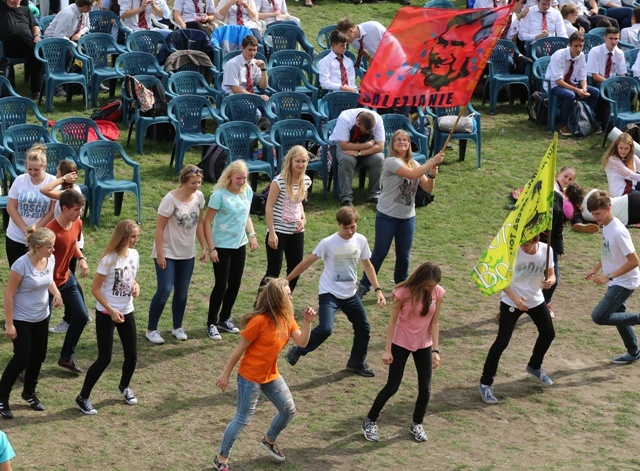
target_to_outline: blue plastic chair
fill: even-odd
[[[637,79],[625,76],[612,77],[602,82],[600,89],[602,99],[609,103],[610,111],[604,130],[605,137],[603,142],[603,146],[607,139],[606,135],[612,125],[622,130],[625,125],[632,123],[640,123],[640,112],[634,110],[632,106],[632,100],[639,95],[640,89]]]
[[[225,25],[216,27],[211,36],[211,43],[214,48],[214,64],[218,70],[222,70],[224,56],[231,52],[240,51],[242,40],[247,36],[253,34],[251,30],[245,26],[241,25]],[[258,52],[263,54],[264,50],[262,45],[258,45]],[[266,64],[266,59],[264,59]]]
[[[82,146],[88,142],[91,130],[100,140],[106,140],[95,121],[89,118],[77,117],[69,117],[58,121],[52,126],[51,134],[53,142],[66,144],[74,150],[74,155],[78,155]]]
[[[74,161],[79,170],[85,170],[85,177],[88,169],[79,159],[76,151],[70,146],[67,144],[56,142],[46,144],[47,165],[46,172],[52,175],[56,175],[60,161],[65,160]],[[88,212],[91,200],[91,196],[86,184],[78,184],[83,195],[85,196],[86,202],[84,210],[84,216]]]
[[[127,147],[130,143],[131,136],[134,126],[136,133],[136,152],[142,155],[144,138],[149,127],[156,124],[169,123],[170,121],[168,116],[156,116],[154,117],[141,115],[139,108],[138,103],[130,97],[123,81],[121,88],[123,100],[123,107],[125,111],[123,114],[123,122],[129,127],[127,142]],[[161,86],[163,85],[157,77],[150,75],[138,75],[134,77],[143,85],[148,88],[154,85]]]
[[[270,139],[275,147],[277,159],[277,163],[276,168],[278,172],[282,172],[284,158],[286,154],[293,146],[298,145],[309,148],[308,143],[313,143],[321,146],[327,144],[320,136],[317,130],[313,124],[305,120],[297,119],[284,119],[272,124],[270,131]]]
[[[216,142],[227,151],[227,164],[239,159],[244,160],[250,173],[266,173],[271,181],[274,176],[273,145],[263,138],[261,133],[255,124],[241,121],[224,123],[216,129]],[[266,155],[266,159],[260,161],[254,153],[254,145],[256,140],[262,147],[262,156]]]
[[[624,51],[625,58],[627,70],[627,74],[628,76],[632,76],[632,72],[631,70],[637,59],[638,53],[640,49],[630,49],[632,50],[628,50]]]
[[[423,8],[449,9],[456,9],[455,5],[451,2],[447,0],[432,0],[424,4]]]
[[[203,121],[204,115],[203,110],[209,112],[208,119],[214,119],[217,123],[221,123],[222,121],[206,97],[193,95],[175,97],[169,104],[168,112],[168,116],[175,129],[176,133],[170,164],[171,167],[175,158],[175,172],[178,173],[183,166],[184,154],[190,147],[197,146],[207,146],[216,142],[216,136],[203,131]]]
[[[589,30],[588,34],[591,34],[599,37],[603,39],[604,39],[606,29],[608,28],[604,27],[597,27]]]
[[[124,44],[124,41],[128,35],[133,31],[123,24],[119,16],[112,12],[107,10],[93,10],[89,12],[90,28],[89,33],[106,33],[112,35],[118,44]],[[117,40],[121,38],[121,42]]]
[[[8,224],[8,214],[6,210],[9,201],[9,197],[8,195],[11,184],[18,176],[13,167],[7,158],[0,156],[0,187],[2,191],[0,193],[0,209],[3,213],[3,225],[5,232]]]
[[[110,98],[113,98],[115,89],[115,79],[120,77],[120,74],[116,71],[115,67],[110,66],[109,60],[109,56],[114,50],[120,53],[124,53],[125,49],[118,45],[115,40],[111,35],[104,33],[93,33],[81,37],[77,42],[80,53],[87,57],[87,62],[89,66],[91,102],[91,106],[95,108],[98,104],[99,87],[106,80],[112,80],[110,88]]]
[[[543,100],[548,98],[548,116],[547,120],[548,126],[547,130],[550,132],[554,131],[555,127],[555,122],[560,103],[556,96],[550,93],[551,85],[550,81],[545,78],[546,73],[551,57],[543,57],[538,59],[534,63],[532,72],[536,83],[536,89],[542,93]],[[536,113],[539,113],[539,108]]]
[[[6,56],[4,50],[4,46],[2,41],[0,41],[0,58],[3,58],[8,60],[10,65],[13,66],[20,64],[25,64],[26,60],[22,58],[18,58],[10,57]],[[27,70],[25,70],[24,79],[25,83],[28,82],[28,75]]]
[[[317,130],[312,124],[307,121],[298,119],[282,119],[271,126],[270,133],[270,139],[276,148],[277,160],[277,170],[282,173],[284,157],[293,146],[298,145],[308,148],[308,143],[313,143],[319,145],[322,150],[327,144],[319,135]],[[319,166],[316,161],[312,164],[313,168],[309,169],[318,171],[321,176],[323,184],[323,198],[327,200],[327,194],[328,178],[329,172],[325,152],[321,152]]]
[[[321,28],[318,32],[316,41],[321,50],[330,50],[331,47],[329,37],[332,31],[337,30],[337,24],[331,24],[333,25],[328,25]]]
[[[47,28],[51,23],[55,17],[55,15],[49,15],[44,17],[43,17],[38,20],[39,27],[41,31],[42,34],[44,34]]]
[[[470,103],[466,105],[467,110],[466,115],[473,114],[476,122],[476,129],[468,133],[453,133],[451,138],[459,141],[459,160],[463,161],[465,157],[466,147],[466,140],[472,140],[476,144],[477,169],[481,169],[481,114],[474,110]],[[443,148],[444,144],[450,132],[440,131],[438,125],[438,118],[445,116],[458,116],[461,107],[449,107],[447,108],[428,108],[427,113],[433,118],[433,136],[430,155],[439,152]]]
[[[198,72],[192,71],[184,71],[169,75],[168,83],[167,95],[172,98],[185,95],[197,95],[209,97],[215,103],[217,107],[221,107],[222,97],[222,92],[209,85],[203,75]]]
[[[605,43],[604,39],[600,36],[594,35],[588,33],[584,35],[585,40],[583,48],[583,53],[587,56],[591,49],[597,46]]]
[[[487,83],[490,90],[489,105],[491,115],[495,114],[499,91],[503,86],[508,86],[510,104],[513,105],[513,97],[511,93],[511,85],[520,85],[525,87],[529,97],[529,76],[524,74],[514,74],[510,72],[510,62],[511,51],[517,49],[516,45],[511,41],[505,40],[499,40],[496,45],[488,62],[488,78]],[[482,105],[484,105],[487,91],[487,87],[485,87],[483,95]]]
[[[265,100],[258,95],[252,94],[236,94],[224,96],[220,109],[220,116],[224,122],[237,121],[244,121],[252,123],[256,123],[257,111],[260,111],[261,115],[267,118],[271,122],[275,122],[278,118],[272,111]]]
[[[88,109],[88,68],[86,62],[86,57],[78,53],[76,45],[67,39],[53,38],[44,38],[36,44],[34,53],[37,59],[44,64],[43,70],[44,74],[43,79],[43,85],[45,89],[45,112],[52,112],[54,94],[57,87],[64,84],[73,83],[79,84],[84,88],[85,109]],[[68,52],[72,54],[74,58],[83,62],[82,73],[73,73],[67,71],[67,56]],[[72,101],[70,92],[67,96],[67,101]]]
[[[393,113],[388,113],[381,116],[384,125],[385,133],[385,154],[388,156],[389,149],[391,145],[392,137],[397,130],[402,129],[406,131],[410,137],[412,145],[417,147],[418,151],[412,153],[413,159],[422,164],[426,162],[429,151],[428,140],[428,136],[420,133],[415,129],[410,121],[405,115]]]
[[[154,55],[146,52],[127,52],[118,56],[115,63],[115,69],[122,78],[128,75],[136,76],[139,75],[151,75],[159,78],[166,89],[168,78],[168,74],[160,66]]]
[[[304,32],[299,26],[291,24],[277,23],[271,23],[265,30],[263,36],[264,45],[268,56],[275,52],[288,49],[291,50],[301,49],[312,57],[314,56],[314,46],[308,41]]]
[[[311,117],[315,124],[316,128],[320,133],[322,122],[322,116],[311,101],[308,96],[297,92],[278,92],[271,96],[267,105],[276,118],[273,122],[285,119],[302,119],[303,115],[307,115]]]
[[[47,128],[40,125],[32,124],[17,124],[3,131],[3,145],[6,155],[11,161],[17,173],[21,174],[25,172],[26,153],[34,144],[41,143],[45,144],[52,142],[52,138]]]
[[[90,221],[92,225],[99,226],[103,199],[110,194],[115,193],[114,202],[114,209],[115,215],[119,215],[121,209],[123,192],[130,192],[135,195],[137,206],[137,223],[141,224],[141,187],[140,164],[129,158],[120,144],[106,140],[98,140],[83,145],[80,151],[79,160],[89,170],[85,181],[91,194],[91,216]],[[118,157],[122,159],[124,163],[133,168],[133,175],[131,180],[116,179],[114,165]]]
[[[0,76],[0,95],[4,94],[6,88],[6,93],[8,93],[10,97],[20,97],[20,95],[16,92],[8,79],[9,78],[3,77],[5,76]]]
[[[38,108],[33,100],[19,96],[11,96],[0,98],[0,154],[9,157],[3,144],[3,134],[5,130],[17,124],[25,124],[29,118],[29,112],[31,111],[34,118],[44,126],[47,127],[47,119],[42,116]],[[0,85],[5,85],[5,82],[0,81]],[[10,87],[8,79],[6,83]]]
[[[133,32],[127,36],[125,44],[126,50],[130,52],[146,52],[155,56],[159,64],[163,65],[165,60],[169,53],[169,49],[164,34],[153,30],[141,30]]]
[[[313,102],[317,102],[318,98],[318,88],[311,84],[302,70],[298,68],[289,66],[277,66],[268,71],[268,86],[271,93],[290,91],[302,93],[310,97]]]
[[[339,191],[339,176],[337,157],[337,143],[329,139],[334,130],[338,119],[333,119],[325,124],[323,128],[323,139],[328,144],[324,148],[324,158],[329,169],[327,186],[329,192],[333,181],[333,195],[334,199],[338,200],[340,196]],[[355,170],[359,175],[359,187],[364,188],[366,176],[366,169],[357,163],[355,169]],[[309,165],[307,169],[311,169],[311,165]]]
[[[555,51],[568,47],[568,38],[556,36],[551,36],[539,39],[526,46],[528,51],[527,56],[532,58],[534,61],[540,57],[551,56]]]
[[[304,51],[294,50],[283,50],[272,53],[269,57],[268,64],[269,71],[274,67],[281,66],[292,66],[303,70],[307,75],[309,82],[315,84],[316,82],[312,57]]]
[[[338,118],[343,111],[359,107],[358,101],[359,99],[359,94],[345,91],[336,91],[334,92],[328,93],[321,98],[318,107],[319,112],[327,122]]]

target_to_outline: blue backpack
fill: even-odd
[[[573,105],[572,110],[567,123],[567,127],[574,137],[585,137],[601,129],[600,125],[596,119],[593,111],[587,103],[581,100],[576,100]]]

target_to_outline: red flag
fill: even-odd
[[[372,62],[360,85],[360,103],[371,107],[426,106],[439,107],[462,106],[467,104],[475,87],[483,72],[513,6],[508,5],[500,8],[459,10],[410,7],[401,8],[383,37]]]

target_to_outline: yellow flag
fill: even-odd
[[[515,209],[510,212],[497,235],[472,270],[471,275],[482,293],[487,296],[505,289],[510,284],[518,248],[522,243],[531,239],[536,235],[551,228],[553,207],[557,144],[557,132],[551,144],[539,165],[537,172],[525,187],[517,201]]]

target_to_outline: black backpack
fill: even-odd
[[[567,127],[574,137],[585,137],[596,131],[600,130],[600,126],[593,111],[587,103],[581,100],[576,100],[573,105],[571,113],[568,118]]]
[[[434,200],[435,196],[431,193],[425,191],[418,185],[415,197],[415,207],[421,207],[426,206]]]
[[[543,92],[537,91],[530,96],[528,105],[528,109],[529,119],[540,125],[546,125],[548,121],[548,98],[543,98]]]
[[[110,100],[107,104],[100,108],[94,109],[91,115],[91,120],[104,120],[114,122],[118,121],[122,116],[122,100],[114,99],[115,100]]]
[[[227,153],[225,149],[217,144],[214,143],[210,145],[204,153],[203,153],[201,161],[196,165],[203,170],[203,179],[208,182],[216,183],[225,168],[227,159]]]

